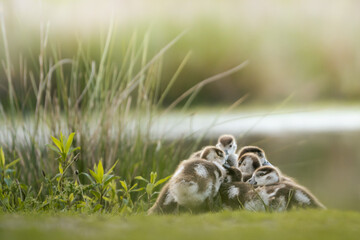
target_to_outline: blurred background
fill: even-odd
[[[80,123],[91,122],[86,116],[94,109],[104,109],[114,101],[106,92],[116,95],[116,81],[100,83],[101,92],[96,85],[88,84],[94,75],[99,79],[107,79],[118,76],[133,76],[144,67],[147,62],[176,37],[185,32],[156,62],[147,74],[158,80],[152,98],[162,100],[156,103],[157,111],[165,110],[187,90],[203,80],[248,61],[245,67],[201,88],[190,102],[182,101],[171,112],[178,115],[161,115],[154,124],[164,121],[175,133],[166,132],[164,125],[158,124],[150,138],[154,148],[178,138],[185,139],[184,145],[215,143],[219,133],[231,133],[237,137],[240,146],[248,144],[259,145],[265,149],[271,162],[309,188],[330,208],[351,209],[360,210],[358,203],[360,199],[359,175],[360,165],[360,114],[359,110],[360,90],[360,1],[313,1],[255,0],[243,1],[227,0],[209,1],[199,0],[195,1],[137,0],[128,1],[62,0],[2,0],[0,4],[2,33],[0,52],[2,66],[0,70],[0,96],[2,120],[0,140],[10,154],[22,155],[22,164],[39,173],[41,168],[52,168],[46,163],[27,165],[27,159],[48,156],[43,151],[34,151],[30,157],[24,152],[40,140],[36,137],[27,139],[26,134],[33,136],[40,132],[45,134],[58,133],[60,129],[74,130],[85,133],[91,127],[87,125],[80,131]],[[150,165],[134,165],[131,170],[142,169],[146,173],[155,168],[162,174],[170,174],[178,161],[187,156],[191,148],[187,147],[185,153],[180,153],[174,164],[158,165],[158,160],[152,160]],[[95,155],[82,153],[91,162],[100,155],[112,162],[121,155],[118,147],[108,151],[105,142]],[[78,65],[61,64],[61,68],[51,69],[62,59],[66,59],[63,63],[79,61]],[[27,141],[28,147],[17,149],[16,143],[20,139]],[[83,95],[83,89],[93,89],[94,97]],[[202,140],[195,140],[204,124],[210,125],[201,132]],[[140,85],[133,99],[144,95]],[[54,71],[52,86],[47,72]],[[129,99],[124,106],[137,107]],[[85,145],[90,143],[79,137],[78,142]],[[50,125],[62,118],[63,128],[60,124]],[[77,111],[69,111],[75,101]],[[22,123],[21,128],[14,125],[17,120]],[[41,116],[41,123],[37,116],[42,113],[50,117]],[[42,85],[46,92],[40,96]],[[113,122],[101,125],[112,126]],[[211,124],[216,125],[216,129],[210,128]],[[218,122],[219,114],[224,118]],[[192,138],[184,137],[188,132]],[[149,158],[143,156],[142,161]],[[109,127],[103,133],[110,131]],[[83,169],[89,165],[83,164]]]
[[[201,80],[230,68],[248,59],[250,63],[247,68],[207,87],[199,93],[196,102],[203,105],[228,104],[237,100],[241,95],[250,94],[246,104],[254,103],[267,104],[276,103],[293,94],[292,103],[297,104],[312,103],[316,101],[358,101],[360,97],[360,82],[358,78],[360,71],[360,47],[359,43],[360,31],[359,1],[282,1],[278,0],[232,1],[166,1],[162,0],[142,1],[97,1],[89,0],[65,1],[49,0],[45,1],[31,0],[3,1],[3,12],[6,22],[9,51],[16,71],[20,56],[24,58],[34,57],[39,50],[40,24],[49,25],[49,52],[60,48],[59,54],[63,58],[72,57],[80,41],[91,51],[91,58],[95,60],[101,55],[100,42],[106,36],[111,20],[115,23],[112,57],[119,65],[129,40],[136,34],[138,43],[144,38],[145,34],[149,34],[149,55],[157,52],[172,39],[183,31],[188,30],[187,34],[165,55],[162,77],[164,86],[189,51],[191,56],[165,103],[171,102],[182,92]],[[3,102],[6,98],[6,90],[2,87],[0,96]],[[0,84],[6,85],[3,71]],[[0,54],[5,55],[2,48]]]

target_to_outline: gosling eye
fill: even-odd
[[[231,149],[232,145],[232,144],[230,144],[229,146]]]

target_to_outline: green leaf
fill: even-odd
[[[96,197],[97,197],[99,200],[101,196],[99,192],[93,190],[89,191]]]
[[[155,187],[167,181],[172,175],[166,177],[162,179],[160,179],[160,180],[156,182],[154,187]]]
[[[12,182],[13,181],[9,178],[4,178],[4,180],[8,187],[10,187],[10,186]]]
[[[97,183],[101,183],[101,181],[96,173],[89,169],[90,174],[91,174]]]
[[[104,171],[102,163],[102,161],[100,160],[97,167],[97,174],[99,178],[101,181],[102,183],[103,181]]]
[[[58,148],[57,148],[54,146],[50,144],[47,144],[48,147],[52,150],[59,154],[61,154],[61,153]]]
[[[137,183],[133,185],[129,190],[131,190],[135,188],[138,184]]]
[[[75,133],[76,132],[74,132],[70,134],[67,140],[65,148],[65,152],[68,153],[69,153],[69,150],[72,144]]]
[[[5,165],[5,158],[4,153],[2,147],[0,149],[0,167],[4,167]]]
[[[93,199],[86,195],[82,196],[84,197],[84,199],[91,201],[89,202],[94,202],[94,199]]]
[[[5,166],[5,169],[9,168],[14,165],[20,161],[19,157],[18,159],[15,160]]]
[[[147,183],[146,190],[147,194],[150,195],[152,194],[154,188],[154,184],[153,183],[149,183],[148,185]]]
[[[20,184],[21,189],[24,189],[22,190],[27,191],[28,190],[28,186],[24,184]]]
[[[151,172],[150,182],[154,184],[156,180],[157,177],[157,173],[155,172]]]
[[[122,187],[123,187],[126,192],[128,191],[128,188],[126,182],[121,180],[120,183]]]
[[[107,197],[104,196],[102,197],[105,201],[110,202],[111,202],[111,199]]]
[[[57,148],[61,151],[59,152],[63,152],[63,148],[61,142],[57,139],[55,137],[51,136],[52,140],[56,147],[59,147]]]
[[[105,178],[104,182],[104,186],[106,186],[113,180],[119,177],[113,175],[109,175]]]
[[[69,197],[69,201],[72,202],[74,199],[74,194],[72,192]]]
[[[98,204],[94,207],[93,212],[95,212],[102,208],[102,205],[100,204]]]
[[[65,149],[64,138],[63,134],[62,133],[61,131],[60,134],[60,140],[62,147],[63,151]]]
[[[76,206],[77,209],[83,208],[87,205],[86,204],[84,201],[80,201]]]
[[[78,175],[84,175],[92,182],[90,183],[95,183],[95,181],[94,181],[92,177],[91,179],[91,176],[89,174],[85,173],[81,173]]]
[[[149,182],[149,181],[141,176],[136,176],[135,179],[147,182],[148,184]]]
[[[139,189],[134,189],[130,191],[132,192],[138,192],[144,190],[144,188],[137,188]]]
[[[106,174],[107,174],[111,173],[117,164],[119,160],[117,160],[112,167],[108,170]]]
[[[77,147],[75,148],[72,149],[72,147],[69,153],[73,153],[72,152],[82,149],[80,147]]]

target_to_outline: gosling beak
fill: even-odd
[[[230,169],[231,167],[226,161],[224,165],[223,163],[223,167],[226,169]]]
[[[265,157],[264,160],[263,166],[273,166]]]
[[[257,183],[253,177],[251,178],[246,182],[248,182],[253,185],[256,185]]]

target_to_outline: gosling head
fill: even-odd
[[[241,182],[242,180],[242,174],[240,170],[238,168],[234,167],[225,167],[225,164],[224,166],[226,169],[226,175],[225,182],[229,182],[227,183],[234,182]]]
[[[200,158],[205,159],[212,162],[216,162],[222,165],[225,163],[226,157],[224,151],[216,147],[210,146],[204,148],[200,156]]]
[[[248,153],[252,153],[256,154],[259,158],[262,165],[267,165],[267,163],[269,163],[266,158],[264,150],[256,146],[245,146],[240,150],[238,156],[239,154],[239,160],[244,154]]]
[[[234,154],[237,148],[236,140],[235,140],[234,136],[230,135],[223,135],[221,136],[220,136],[216,145],[216,147],[217,147],[224,151],[226,155]]]
[[[275,184],[280,182],[280,174],[278,170],[276,168],[268,166],[264,166],[259,168],[253,173],[253,176],[247,181],[254,185],[268,185]]]
[[[262,166],[261,162],[259,157],[253,153],[246,153],[239,157],[238,160],[239,168],[240,170],[243,174],[252,175],[255,170]]]

